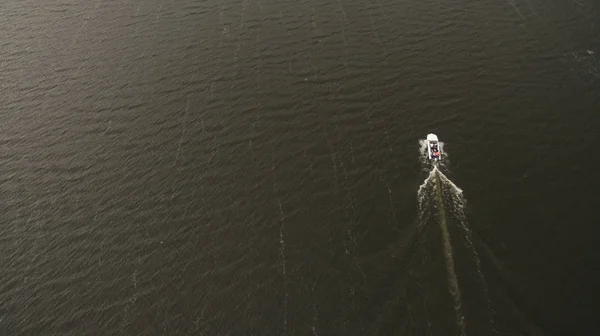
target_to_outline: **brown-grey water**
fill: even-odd
[[[449,153],[443,173],[464,191],[467,209],[446,207],[466,335],[591,335],[596,333],[600,278],[597,153],[600,101],[600,6],[593,0],[484,0],[480,1],[300,0],[169,0],[4,0],[0,12],[0,335],[452,335],[461,333],[447,279],[442,240],[433,203],[420,215],[416,192],[427,176],[419,157],[419,140],[432,131],[438,135]],[[445,184],[446,201],[452,202],[450,184]],[[469,234],[460,228],[468,222]]]

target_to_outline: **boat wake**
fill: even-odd
[[[433,221],[437,222],[442,234],[442,242],[449,293],[453,301],[456,325],[461,335],[466,335],[466,325],[463,307],[463,300],[456,268],[456,260],[450,232],[453,228],[449,228],[449,221],[457,224],[461,236],[459,240],[469,252],[471,261],[474,268],[476,279],[483,291],[482,295],[486,303],[486,314],[489,321],[491,332],[497,334],[495,326],[495,312],[492,305],[487,284],[482,272],[480,259],[473,243],[472,234],[468,224],[466,213],[466,202],[462,190],[445,175],[441,170],[447,162],[447,152],[444,151],[444,161],[431,162],[427,157],[428,145],[424,139],[420,144],[420,156],[424,165],[428,165],[428,176],[419,187],[417,192],[418,208],[418,225],[422,227]]]
[[[460,331],[460,335],[466,335],[466,328],[465,319],[462,307],[462,296],[458,281],[458,277],[456,272],[453,251],[450,234],[448,229],[445,206],[443,199],[440,177],[441,173],[435,165],[430,173],[418,190],[419,224],[421,226],[425,225],[430,219],[430,213],[429,209],[437,208],[438,216],[438,221],[442,234],[443,247],[449,292],[453,300],[456,324]]]

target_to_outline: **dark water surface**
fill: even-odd
[[[463,189],[485,286],[460,239],[454,241],[457,276],[463,297],[466,331],[468,335],[597,335],[600,269],[597,149],[600,105],[600,6],[593,0],[488,0],[476,1],[398,0],[201,1],[187,0],[5,0],[0,6],[0,332],[5,335],[449,335],[459,334],[446,279],[440,230],[435,223],[418,223],[417,189],[427,175],[419,161],[418,141],[431,131],[439,135],[449,153],[446,175]]]

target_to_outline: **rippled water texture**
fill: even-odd
[[[478,1],[350,0],[248,1],[146,0],[4,0],[0,6],[0,329],[2,335],[452,335],[463,329],[467,335],[507,334],[590,335],[597,331],[598,237],[596,146],[600,121],[600,7],[593,0],[486,0]],[[429,173],[419,157],[419,141],[432,131],[446,144],[445,176],[463,190],[467,211],[456,217],[452,205],[445,205],[465,326],[457,325],[434,202],[419,210],[417,190]],[[459,229],[469,224],[469,236]]]

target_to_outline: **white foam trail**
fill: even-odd
[[[428,148],[426,140],[419,140],[420,160],[424,168],[429,170],[429,175],[419,187],[417,192],[419,212],[419,225],[425,225],[430,218],[433,198],[437,192],[437,208],[439,212],[439,223],[443,234],[444,250],[448,275],[449,289],[454,301],[457,325],[461,330],[462,335],[467,334],[461,306],[462,305],[460,289],[458,285],[458,279],[455,271],[453,252],[446,222],[445,202],[449,200],[448,209],[450,214],[457,218],[459,227],[463,232],[464,241],[466,246],[471,253],[471,258],[475,266],[478,279],[483,289],[493,333],[498,336],[495,326],[495,313],[491,301],[488,286],[482,271],[480,258],[473,243],[472,233],[469,227],[465,212],[466,206],[466,200],[461,189],[440,171],[439,167],[444,167],[443,163],[447,161],[448,154],[443,149],[443,143],[439,143],[444,159],[431,169],[431,162],[428,158]]]
[[[273,188],[276,199],[278,203],[278,207],[280,214],[279,239],[279,261],[281,266],[281,270],[283,278],[284,297],[283,308],[283,317],[284,335],[287,334],[287,307],[288,299],[287,282],[286,267],[285,244],[284,237],[285,221],[285,217],[280,199],[277,194],[277,187],[275,175],[275,167],[274,163],[275,159],[275,155],[273,151],[272,176],[273,174]]]
[[[514,10],[523,21],[527,20],[524,17],[521,12],[518,8],[513,0],[508,0],[509,4],[511,5]]]
[[[455,195],[459,195],[461,199],[464,191],[457,186],[450,180],[440,171],[438,169],[440,176],[441,181],[442,179],[443,184],[449,186],[453,192],[452,194]],[[461,204],[461,206],[463,205],[465,204]]]
[[[429,170],[430,166],[430,161],[428,158],[428,152],[427,141],[425,140],[420,140],[419,143],[419,150],[420,156],[419,154],[420,161],[422,165],[424,170]]]
[[[333,166],[333,173],[334,187],[336,194],[338,190],[338,182],[337,171],[338,171],[336,159],[336,153],[333,148],[333,147],[330,146],[330,152],[332,160]]]
[[[280,212],[281,217],[281,221],[279,233],[280,241],[280,256],[281,268],[284,281],[284,307],[283,314],[284,334],[286,334],[287,328],[287,311],[288,293],[285,282],[286,282],[286,261],[285,252],[284,229],[284,215],[279,197],[277,197],[278,204]]]
[[[454,301],[455,319],[457,326],[460,330],[460,335],[466,335],[465,319],[462,310],[462,300],[456,272],[452,245],[446,222],[446,213],[444,203],[442,197],[441,187],[438,183],[436,176],[439,172],[438,168],[434,166],[429,173],[428,177],[424,181],[419,187],[417,192],[419,217],[418,225],[421,226],[426,224],[429,220],[434,201],[439,214],[438,221],[442,234],[445,264],[447,272],[447,277],[449,293]],[[422,155],[427,155],[427,146],[425,145]]]
[[[318,312],[315,299],[314,287],[313,285],[312,292],[312,301],[313,315],[313,324],[311,328],[311,329],[313,336],[318,336],[318,328],[317,330],[319,323],[318,316]]]
[[[490,315],[490,321],[494,334],[498,335],[495,326],[495,311],[493,308],[490,297],[488,286],[482,271],[480,259],[473,243],[471,230],[470,230],[465,212],[466,206],[466,199],[464,198],[463,191],[450,180],[443,173],[439,172],[440,180],[444,187],[448,190],[451,201],[451,210],[454,216],[456,216],[459,221],[459,226],[464,232],[464,238],[467,247],[471,253],[471,257],[476,269],[479,281],[483,289],[488,311]]]
[[[455,264],[449,231],[447,226],[445,206],[443,196],[440,176],[441,174],[437,167],[434,167],[433,172],[436,176],[435,182],[437,205],[439,216],[439,224],[442,234],[448,281],[449,286],[449,290],[454,302],[455,317],[457,325],[460,329],[462,336],[466,335],[465,317],[462,311],[462,304],[461,293],[455,268]]]
[[[430,194],[432,182],[435,176],[433,169],[429,175],[419,187],[417,192],[418,210],[419,219],[418,224],[420,226],[424,225],[429,217],[429,212],[427,211],[429,207],[431,199]]]
[[[529,0],[525,0],[525,1],[527,4],[532,13],[539,19],[543,21],[543,17],[542,19],[540,16],[535,9],[534,9]]]

